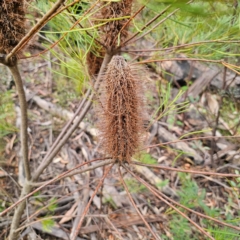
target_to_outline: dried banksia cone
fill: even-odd
[[[99,127],[102,144],[102,146],[106,154],[110,157],[117,160],[130,162],[131,158],[136,152],[141,142],[142,135],[144,131],[143,124],[143,106],[142,93],[143,95],[141,84],[133,70],[121,56],[114,56],[108,66],[103,81],[103,85],[101,91],[101,101],[99,113]]]
[[[97,75],[101,67],[103,60],[104,55],[104,51],[103,48],[98,48],[98,51],[93,51],[93,49],[90,49],[92,50],[88,52],[87,57],[87,63],[88,71],[90,75]]]
[[[120,34],[120,38],[118,38],[114,43],[114,39],[119,36],[118,35],[123,26],[127,23],[128,19],[123,19],[119,20],[111,20],[101,27],[102,35],[102,42],[108,47],[112,47],[112,48],[116,47],[117,43],[120,39],[121,42],[125,40],[127,38],[128,34],[128,26],[124,29],[122,30]],[[113,2],[113,1],[109,4],[107,6],[106,3],[108,1],[103,1],[102,5],[106,6],[101,9],[101,12],[99,18],[102,19],[108,19],[119,18],[129,16],[131,15],[131,11],[132,5],[133,0],[121,0],[119,1]]]
[[[24,0],[0,0],[0,49],[0,53],[4,54],[8,54],[19,42],[21,40],[25,33],[25,11]]]

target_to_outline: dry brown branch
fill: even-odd
[[[145,64],[156,62],[173,61],[195,61],[206,62],[210,63],[209,62],[221,64],[228,64],[222,60],[214,60],[206,59],[194,58],[190,58],[179,57],[175,58],[168,58],[160,59],[148,60],[135,63],[132,65]]]
[[[210,220],[219,224],[220,225],[226,226],[233,229],[240,231],[240,227],[234,226],[227,223],[225,223],[217,219],[210,217],[206,215],[193,210],[179,203],[168,197],[164,194],[159,191],[150,185],[148,183],[147,185],[151,187],[152,191],[153,191],[157,194],[162,196],[164,198],[176,205],[182,208],[199,216]],[[139,179],[138,175],[137,177],[132,171],[131,174],[135,176],[138,180]],[[144,181],[143,179],[142,181]]]
[[[81,178],[77,179],[78,184],[79,184],[85,187],[84,188],[82,191],[82,197],[81,197],[79,192],[75,185],[72,185],[71,188],[73,188],[72,191],[75,197],[75,201],[77,204],[77,214],[74,220],[70,236],[75,232],[76,232],[76,229],[81,217],[88,202],[89,194],[89,173],[85,173],[85,177],[84,174],[81,174]],[[71,181],[73,180],[69,179],[70,182],[73,182]],[[75,174],[75,178],[77,177]]]
[[[140,211],[137,207],[128,189],[126,184],[123,179],[122,172],[121,174],[120,166],[118,166],[118,170],[120,178],[120,180],[125,189],[128,196],[133,206],[137,212],[139,216],[142,220],[143,222],[154,237],[155,239],[159,239],[160,238],[156,235],[155,231],[154,233],[150,226],[146,221],[144,217]]]
[[[62,4],[65,0],[58,0],[54,5],[44,16],[24,37],[21,40],[10,52],[7,56],[6,58],[7,60],[14,56],[17,52],[25,46],[32,38],[47,22],[49,18]]]
[[[146,167],[162,169],[167,170],[181,172],[189,173],[194,174],[199,174],[210,175],[222,177],[239,177],[239,175],[237,174],[226,174],[222,173],[208,172],[192,170],[187,170],[175,168],[164,166],[154,165],[141,163],[136,161],[132,161],[131,163],[141,166],[146,166]]]
[[[23,188],[23,192],[22,195],[19,200],[9,207],[0,213],[0,217],[4,216],[5,214],[14,208],[19,205],[20,207],[20,203],[24,202],[27,199],[35,193],[52,183],[53,183],[67,176],[67,177],[71,176],[70,173],[79,168],[87,164],[97,161],[101,160],[105,160],[107,158],[98,158],[78,165],[72,169],[69,170],[63,173],[49,181],[46,182],[36,189],[34,191],[30,192],[31,190],[30,185],[31,187],[31,182],[25,184]],[[84,171],[86,171],[86,169],[82,171],[79,171],[76,173],[73,174],[81,173]],[[111,163],[112,162],[108,162],[107,164]],[[92,170],[92,168],[88,169],[91,170]],[[100,166],[97,166],[94,168],[98,167]],[[28,191],[29,193],[26,192]]]
[[[184,139],[179,139],[175,141],[171,141],[157,144],[147,146],[149,147],[147,148],[152,148],[158,146],[162,146],[167,145],[169,144],[178,142],[183,141],[183,142],[187,141],[198,140],[208,139],[215,138],[213,139],[228,138],[240,138],[240,135],[237,135],[233,136],[211,136],[199,137],[195,137]],[[145,149],[140,149],[142,150],[146,149],[144,148]]]
[[[33,55],[29,57],[24,57],[26,58],[30,58],[39,56],[47,52],[55,47],[68,33],[67,31],[66,33],[65,33],[55,42],[48,48],[39,53],[35,55]],[[98,0],[90,7],[89,8],[73,25],[69,30],[71,30],[75,28],[84,18],[98,3],[101,0]]]
[[[92,104],[92,100],[94,96],[94,92],[89,91],[89,95],[91,92],[91,94],[87,99],[87,97],[83,100],[83,104],[80,104],[72,120],[69,121],[69,122],[60,134],[59,136],[53,145],[53,147],[49,149],[48,153],[43,160],[41,164],[38,168],[33,175],[33,181],[36,181],[45,168],[49,165],[60,149],[64,144],[79,125],[81,121],[82,121]],[[97,79],[95,84],[93,88],[98,89],[99,83],[102,75],[108,63],[111,59],[112,55],[108,54],[106,54]],[[77,117],[76,121],[73,123],[74,118],[75,118]],[[66,132],[64,131],[67,130]]]
[[[107,168],[103,176],[99,182],[96,188],[89,201],[88,202],[88,203],[80,219],[75,232],[72,232],[71,237],[70,235],[71,240],[75,240],[78,234],[78,233],[80,230],[83,223],[84,218],[87,213],[92,201],[94,197],[97,193],[98,189],[99,190],[103,183],[107,175],[110,171],[112,168],[114,164],[114,162],[112,165]]]
[[[221,43],[240,43],[240,40],[231,40],[227,41],[223,40],[218,40],[219,39],[215,40],[208,40],[196,42],[184,44],[182,44],[170,47],[162,48],[158,49],[158,48],[149,49],[133,50],[123,50],[123,52],[152,52],[163,51],[167,53],[172,52],[175,50],[180,48],[181,49],[186,47],[186,48],[194,46],[197,46],[203,44]]]
[[[161,184],[163,181],[161,177],[155,174],[154,173],[154,172],[149,169],[149,166],[144,166],[144,164],[140,165],[141,164],[137,165],[134,160],[130,162],[133,163],[134,167],[134,170],[140,174],[145,178],[153,185],[161,185]],[[167,185],[163,187],[162,186],[161,190],[163,193],[173,197],[178,197],[176,191],[175,191]]]
[[[129,173],[140,182],[146,186],[150,191],[162,201],[166,204],[172,208],[182,216],[186,219],[194,226],[203,234],[212,240],[215,240],[212,236],[208,234],[205,230],[196,223],[185,214],[182,212],[168,201],[166,200],[156,192],[158,191],[142,179],[135,175],[129,168],[124,165],[123,166],[128,173]]]

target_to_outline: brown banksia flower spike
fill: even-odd
[[[0,0],[0,53],[3,54],[8,54],[19,42],[25,34],[25,7],[24,0]]]
[[[119,18],[125,17],[131,15],[132,4],[133,0],[125,0],[113,1],[111,2],[107,0],[102,0],[98,7],[102,10],[97,12],[94,16],[97,20],[97,22],[106,23],[100,27],[100,40],[104,47],[100,46],[96,43],[97,47],[92,47],[87,56],[87,63],[88,71],[90,75],[95,75],[98,73],[102,63],[104,54],[105,54],[106,50],[115,50],[117,46],[117,43],[125,41],[128,35],[128,25],[126,26],[124,25],[128,22],[128,18],[120,19]],[[119,19],[117,21],[112,19]],[[97,52],[99,54],[94,54]]]
[[[101,145],[103,149],[108,156],[121,162],[125,161],[130,162],[132,157],[136,152],[141,144],[144,129],[143,104],[144,106],[143,95],[143,89],[134,69],[131,68],[122,56],[114,56],[108,66],[106,72],[103,77],[103,81],[100,98],[101,104],[98,105],[99,121],[98,123],[99,127],[101,141]]]
[[[109,19],[109,22],[108,22],[99,29],[101,29],[102,41],[107,47],[116,48],[117,44],[114,40],[118,35],[120,33],[120,42],[125,41],[128,35],[128,27],[122,30],[121,34],[120,31],[125,24],[127,23],[128,19],[115,20],[111,20],[111,19],[124,17],[132,15],[131,14],[132,4],[133,0],[119,0],[121,1],[112,2],[106,6],[106,2],[108,1],[103,1],[101,5],[105,5],[101,10],[99,18],[101,19],[105,19],[105,20]]]
[[[95,51],[94,51],[95,49],[94,48],[90,50],[87,54],[86,62],[87,64],[88,71],[90,75],[90,76],[95,75],[97,75],[101,67],[103,61],[104,55],[104,49],[101,47],[100,47]]]

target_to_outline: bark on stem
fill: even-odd
[[[30,181],[31,177],[30,166],[29,167],[28,156],[28,134],[27,130],[28,126],[27,111],[27,105],[26,98],[20,73],[17,65],[17,61],[14,57],[11,62],[12,63],[10,63],[6,61],[4,65],[7,65],[11,72],[15,82],[18,95],[21,112],[21,124],[20,131],[21,151],[22,159],[24,167],[25,173],[26,181],[22,190],[20,199],[21,198],[23,197],[31,190],[31,186],[29,186],[28,181]],[[9,240],[14,240],[18,238],[18,233],[14,231],[19,227],[19,224],[24,210],[26,205],[26,201],[23,201],[18,207],[14,213],[13,219],[11,225],[9,237]]]
[[[24,90],[20,73],[16,62],[14,65],[8,66],[11,72],[15,82],[18,95],[21,112],[21,123],[20,132],[21,150],[22,158],[25,172],[25,176],[28,181],[30,181],[31,177],[30,166],[29,167],[28,156],[28,134],[27,130],[28,126],[27,111],[27,105],[26,98]]]
[[[17,240],[18,238],[18,232],[16,232],[16,229],[19,227],[21,218],[26,206],[26,201],[28,200],[24,200],[24,201],[20,203],[14,213],[14,214],[11,225],[10,229],[10,233],[8,237],[9,240]],[[30,192],[32,187],[27,183],[25,183],[21,193],[20,199],[21,199]]]

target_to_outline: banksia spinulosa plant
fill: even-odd
[[[103,1],[102,5],[106,5],[106,6],[101,9],[100,18],[101,19],[108,19],[119,18],[129,16],[131,15],[131,11],[132,5],[133,0],[121,0],[119,1],[113,2],[113,1],[109,4],[107,6],[106,3],[108,1]],[[117,44],[114,40],[117,36],[124,25],[127,23],[128,19],[123,19],[119,20],[111,20],[107,23],[101,27],[102,34],[102,42],[109,48],[115,48]],[[124,41],[127,38],[128,34],[128,27],[127,27],[121,31],[120,36],[117,41],[120,39],[120,42]]]
[[[142,90],[141,83],[123,57],[119,56],[114,56],[108,66],[104,78],[101,91],[101,101],[99,115],[99,128],[101,135],[102,146],[105,152],[108,156],[121,162],[125,161],[130,162],[131,158],[138,148],[141,142],[142,135],[144,130],[143,125],[143,109]]]
[[[25,11],[24,0],[0,0],[0,49],[0,53],[4,54],[8,54],[19,42],[21,40],[25,33]]]

